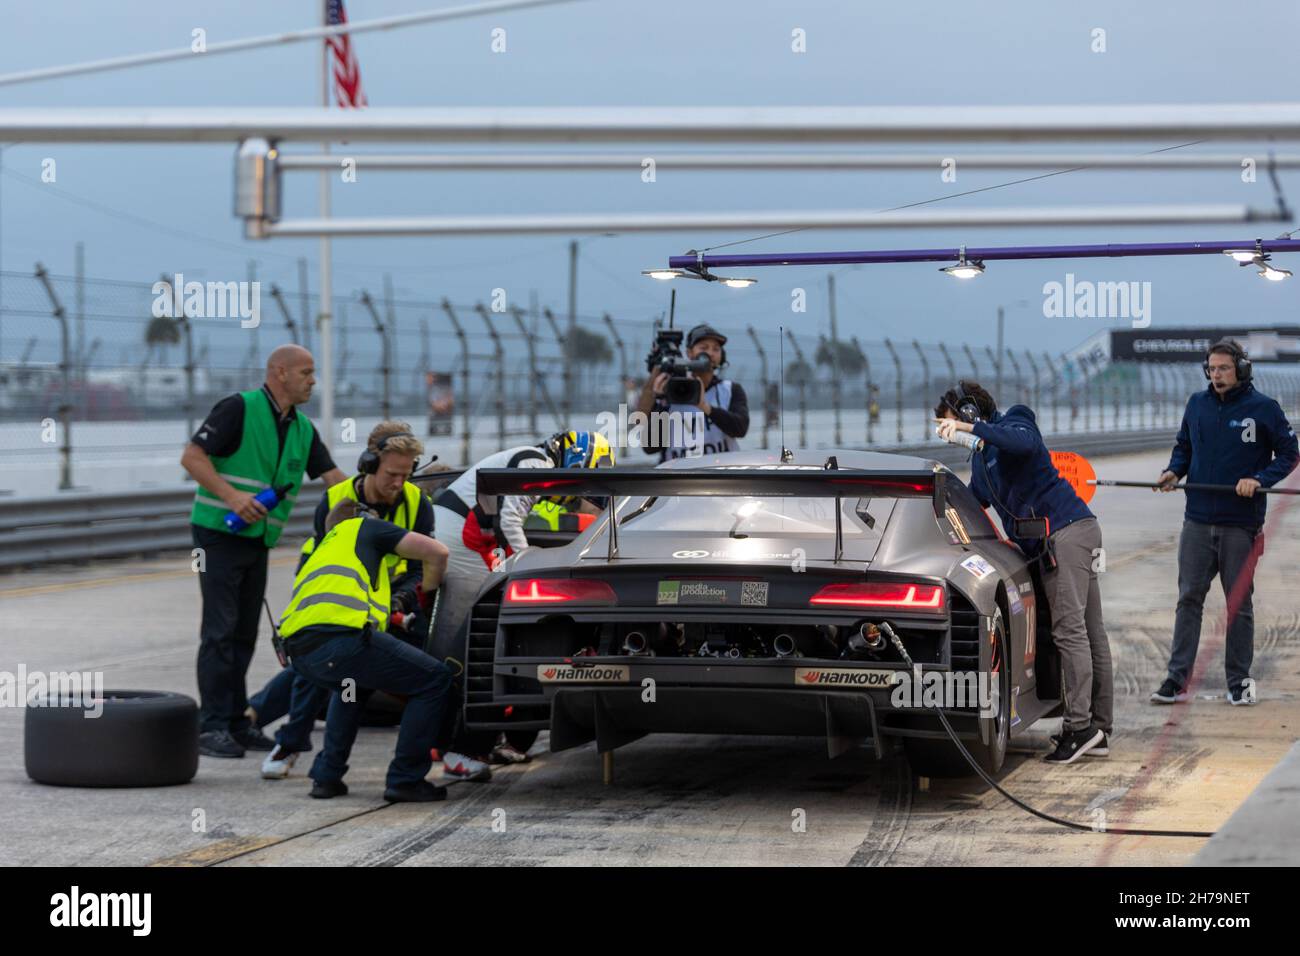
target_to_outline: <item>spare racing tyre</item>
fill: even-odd
[[[26,704],[24,722],[24,759],[27,775],[37,782],[54,785],[92,787],[152,787],[187,783],[198,770],[199,711],[194,699],[178,693],[134,690],[106,690],[87,707],[80,701],[61,700],[49,696]]]

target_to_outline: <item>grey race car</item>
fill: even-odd
[[[505,563],[480,592],[466,625],[465,718],[470,730],[507,730],[515,740],[549,727],[552,752],[592,742],[604,753],[652,732],[824,735],[831,758],[862,744],[882,756],[903,747],[916,773],[937,777],[971,772],[933,713],[939,707],[987,773],[1001,769],[1009,739],[1061,706],[1060,664],[1031,571],[1020,551],[1000,535],[967,487],[943,465],[921,458],[851,450],[787,454],[743,452],[674,461],[657,468],[546,472],[499,469],[478,472],[479,495],[534,494],[605,496],[614,505],[568,545],[531,549]],[[917,668],[909,670],[892,639],[900,640]]]

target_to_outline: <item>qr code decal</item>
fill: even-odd
[[[741,602],[742,606],[766,606],[768,602],[768,592],[769,584],[765,582],[742,582]]]

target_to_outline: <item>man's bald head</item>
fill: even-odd
[[[274,349],[267,360],[266,379],[267,386],[283,408],[288,406],[305,404],[310,398],[314,380],[314,358],[308,349],[296,344],[284,344]]]
[[[303,364],[314,365],[314,359],[311,353],[305,348],[296,344],[285,344],[273,349],[267,361],[267,367],[268,378],[277,368],[292,368]]]

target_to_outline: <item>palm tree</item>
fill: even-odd
[[[181,337],[180,327],[177,320],[166,317],[154,317],[147,325],[144,337],[148,350],[144,364],[148,365],[149,357],[156,349],[162,353],[163,364],[166,360],[166,349],[170,346],[179,344]]]
[[[813,378],[811,367],[804,361],[798,359],[787,364],[786,369],[786,382],[791,385],[810,384]]]
[[[614,357],[609,343],[605,336],[588,330],[578,325],[574,325],[571,343],[567,335],[564,344],[565,362],[575,363],[587,378],[586,385],[582,388],[583,394],[590,395],[592,391],[590,379],[592,367],[596,365],[610,365]]]
[[[863,368],[863,357],[851,343],[840,340],[836,340],[834,350],[832,350],[830,339],[822,338],[815,354],[815,361],[818,366],[825,366],[838,369],[840,376],[851,376],[860,373]]]

